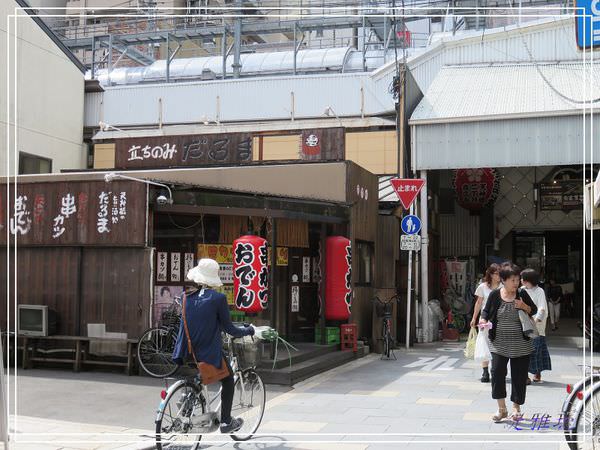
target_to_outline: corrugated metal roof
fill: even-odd
[[[443,67],[412,115],[409,124],[414,125],[444,122],[460,122],[478,120],[485,120],[581,113],[584,102],[600,98],[600,67],[579,63],[567,63],[563,64],[510,64]],[[565,97],[578,102],[569,101]]]
[[[573,16],[563,18],[548,18],[533,22],[492,29],[462,31],[455,34],[450,33],[434,35],[430,46],[425,50],[408,57],[407,64],[421,90],[426,91],[442,67],[449,65],[485,63],[523,63],[531,60],[552,62],[563,61],[581,61],[583,56],[576,46]],[[372,73],[374,78],[384,78],[395,71],[394,62],[384,65]],[[600,59],[600,50],[594,52],[594,60]]]

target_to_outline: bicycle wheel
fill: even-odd
[[[234,396],[232,410],[232,416],[238,418],[242,418],[244,421],[242,428],[234,434],[230,437],[236,441],[246,441],[252,437],[259,427],[263,417],[266,400],[266,392],[264,384],[261,378],[253,369],[249,369],[242,372],[236,381],[234,388]]]
[[[138,360],[141,367],[146,373],[153,377],[161,378],[173,375],[179,366],[172,360],[172,355],[176,341],[176,335],[173,329],[160,327],[156,327],[147,330],[139,340],[137,351]]]
[[[577,446],[577,442],[576,435],[574,434],[570,425],[577,417],[571,418],[571,414],[575,414],[579,400],[576,394],[585,388],[589,388],[594,383],[600,380],[600,376],[596,374],[592,374],[584,383],[574,385],[573,390],[569,395],[562,408],[563,418],[563,429],[567,443],[572,450],[576,450]]]
[[[590,397],[584,400],[585,402],[576,419],[576,434],[574,437],[576,441],[576,448],[581,450],[586,449],[591,449],[600,448],[596,443],[600,435],[600,386],[596,385]]]
[[[169,449],[181,449],[182,447],[191,450],[196,450],[199,448],[202,435],[194,431],[194,425],[193,421],[194,417],[205,413],[205,402],[202,396],[200,387],[193,383],[184,383],[168,394],[164,402],[164,406],[159,412],[157,416],[155,431],[156,435],[156,446],[157,450]]]

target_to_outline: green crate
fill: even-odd
[[[340,329],[337,327],[325,327],[325,340],[326,344],[340,344]],[[321,343],[321,328],[316,326],[315,331],[315,343]]]
[[[230,312],[230,314],[231,320],[234,322],[243,322],[245,317],[245,313],[241,311],[234,310]]]

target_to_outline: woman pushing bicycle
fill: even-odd
[[[243,418],[231,418],[231,412],[234,393],[234,379],[232,370],[223,354],[221,330],[235,337],[251,336],[255,334],[253,326],[243,327],[237,327],[232,324],[225,295],[210,288],[223,286],[218,274],[219,264],[210,258],[200,259],[197,266],[191,269],[187,274],[187,278],[198,285],[198,289],[184,297],[184,303],[182,309],[182,319],[172,359],[181,366],[186,356],[191,355],[201,370],[204,384],[209,384],[208,375],[213,377],[214,381],[220,380],[222,384],[221,399],[221,419],[220,432],[225,433],[232,433],[237,431],[243,426]]]

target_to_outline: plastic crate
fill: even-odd
[[[230,315],[232,322],[244,322],[244,320],[246,316],[244,312],[233,310],[234,311],[230,311]]]
[[[340,344],[340,329],[337,327],[325,327],[325,344]],[[316,326],[315,331],[315,343],[320,344],[321,342],[321,328]]]

